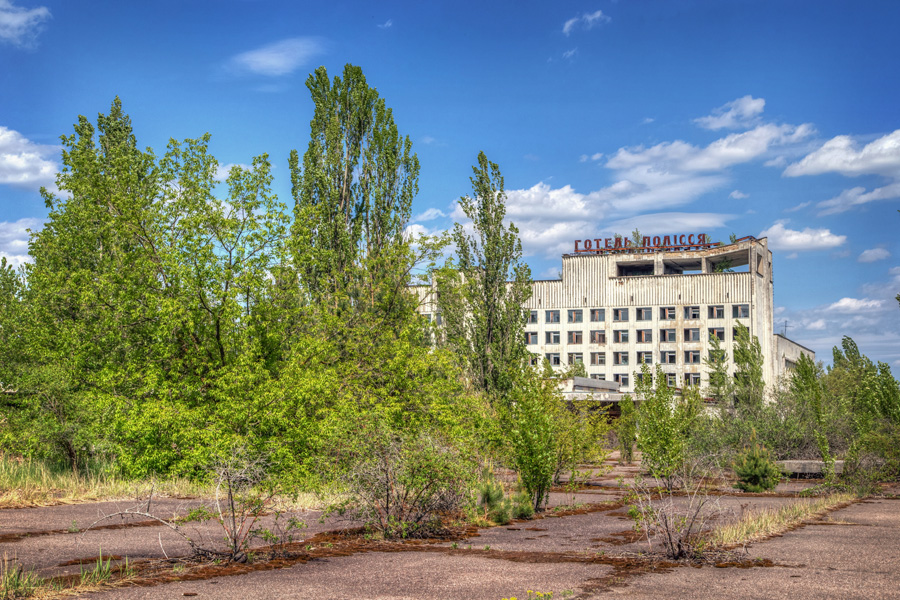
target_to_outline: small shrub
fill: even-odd
[[[757,493],[768,491],[775,488],[782,476],[781,471],[774,462],[768,450],[757,442],[752,447],[746,448],[736,459],[733,468],[738,480],[735,486],[743,491]]]
[[[523,490],[514,496],[512,500],[512,517],[518,519],[531,519],[534,515],[534,507],[531,501],[531,498],[527,492]]]

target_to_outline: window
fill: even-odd
[[[599,308],[601,309],[590,309],[590,318],[591,322],[601,322],[605,321],[605,309]]]
[[[708,331],[711,340],[714,336],[720,340],[725,340],[725,331],[723,327],[715,327],[713,328],[709,328]]]
[[[652,352],[637,352],[637,364],[652,364]]]
[[[644,380],[644,374],[641,372],[636,372],[635,374],[637,383],[638,382],[643,382]]]
[[[534,310],[533,310],[531,311],[530,312],[529,317],[527,322],[530,324],[537,324],[538,322],[538,311]]]
[[[700,319],[700,306],[685,306],[684,309],[684,319],[688,320]]]
[[[676,342],[676,329],[660,329],[660,342]]]
[[[726,359],[726,352],[721,349],[717,352],[711,349],[708,353],[708,364],[712,365],[724,362]]]
[[[592,379],[599,380],[606,380],[606,375],[604,374],[590,374],[590,378]]]
[[[545,313],[545,323],[560,323],[560,310],[546,310]]]
[[[431,322],[432,319],[431,314],[427,313],[422,313],[420,316],[423,320],[427,322]]]
[[[583,321],[582,310],[580,309],[575,309],[571,310],[568,310],[568,323],[580,323]]]
[[[628,352],[614,352],[614,365],[629,365],[629,357]]]
[[[595,366],[602,365],[606,364],[606,352],[591,352],[590,357],[591,365]]]
[[[545,344],[560,344],[560,332],[556,331],[548,331],[545,335]]]
[[[567,340],[569,344],[581,344],[583,340],[583,331],[569,331],[568,334]]]
[[[684,352],[684,360],[685,364],[700,364],[700,350],[689,350]]]
[[[435,317],[435,321],[438,326],[442,325],[442,314],[440,313],[436,313]]]
[[[676,364],[676,351],[660,351],[660,362],[663,364]]]
[[[700,386],[700,373],[687,373],[684,375],[685,379],[685,386]]]
[[[675,307],[660,307],[660,320],[675,320]]]
[[[629,334],[628,330],[614,330],[614,342],[619,343],[627,343],[629,340]]]
[[[538,366],[539,362],[539,355],[533,353],[529,359],[529,365],[532,366]]]
[[[629,386],[629,374],[614,374],[614,380],[622,386]]]
[[[648,329],[644,330],[636,330],[637,338],[637,343],[647,343],[652,342],[652,330]]]
[[[749,318],[750,315],[749,306],[748,304],[740,304],[738,305],[733,305],[733,318]]]
[[[546,353],[546,358],[552,366],[558,366],[561,364],[560,357],[560,353]]]
[[[666,373],[666,383],[668,387],[675,387],[677,383],[676,374],[672,373]]]
[[[590,333],[590,343],[595,344],[606,344],[606,334],[605,330],[591,330]]]
[[[652,320],[652,312],[651,308],[636,308],[636,319],[639,321],[647,321]]]
[[[525,332],[525,343],[529,345],[538,344],[538,332]]]
[[[628,309],[626,308],[617,308],[613,310],[613,321],[617,321],[621,322],[629,320]]]
[[[700,341],[700,328],[689,328],[684,330],[684,341],[687,342]]]
[[[584,363],[583,362],[583,353],[568,353],[568,365],[580,364]]]
[[[708,318],[713,319],[723,319],[725,314],[723,305],[717,305],[715,306],[708,306]]]

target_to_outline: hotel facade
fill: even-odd
[[[705,234],[645,237],[640,247],[620,238],[576,240],[574,252],[563,255],[560,280],[533,281],[524,336],[528,348],[535,356],[535,362],[545,359],[558,369],[581,362],[590,378],[615,382],[622,393],[634,391],[634,376],[644,362],[654,370],[660,364],[671,386],[708,385],[709,379],[705,358],[710,354],[712,336],[718,337],[729,359],[729,372],[733,372],[733,352],[737,323],[744,325],[758,339],[764,360],[764,377],[768,387],[793,366],[802,353],[815,357],[813,352],[774,332],[774,284],[772,254],[765,239],[747,237],[726,245],[709,242]],[[437,314],[430,287],[424,287],[420,311],[430,316]]]

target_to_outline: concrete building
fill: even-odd
[[[662,366],[671,386],[708,385],[708,372],[703,360],[709,355],[711,335],[719,338],[733,371],[733,347],[736,323],[742,323],[758,339],[765,362],[764,375],[767,386],[772,384],[805,353],[814,358],[813,352],[774,332],[773,279],[772,254],[765,239],[747,237],[726,245],[711,243],[704,234],[644,237],[641,247],[621,239],[576,240],[574,252],[563,256],[560,280],[533,281],[533,294],[527,305],[529,315],[524,338],[536,361],[545,358],[560,369],[577,361],[584,364],[589,377],[617,383],[621,392],[634,390],[634,375],[643,363]],[[425,301],[422,313],[435,313],[435,304]]]

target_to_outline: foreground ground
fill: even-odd
[[[753,544],[727,562],[709,562],[701,566],[647,559],[647,542],[635,540],[614,479],[607,475],[573,498],[582,508],[572,511],[550,511],[541,519],[463,533],[457,541],[397,544],[331,533],[347,525],[330,520],[320,523],[315,512],[305,515],[308,524],[294,558],[232,567],[209,567],[199,571],[173,559],[188,554],[188,547],[163,527],[148,524],[122,528],[119,518],[101,523],[113,527],[75,533],[98,517],[124,507],[121,502],[0,511],[0,552],[44,576],[77,576],[85,566],[89,569],[99,553],[154,566],[154,576],[140,583],[79,595],[88,599],[146,599],[185,597],[235,599],[270,598],[477,599],[526,598],[529,590],[554,593],[554,597],[601,598],[605,597],[778,598],[897,598],[896,574],[900,570],[900,501],[880,498],[859,502],[772,539]],[[778,494],[758,496],[730,494],[717,498],[731,519],[757,507],[770,507],[798,501],[793,495],[803,484],[782,485]],[[196,501],[167,500],[156,505],[153,511],[168,516],[188,510]],[[553,505],[572,504],[572,496],[561,492],[552,495]],[[219,533],[212,527],[194,532],[213,541]],[[614,475],[631,475],[634,469],[622,469]]]

